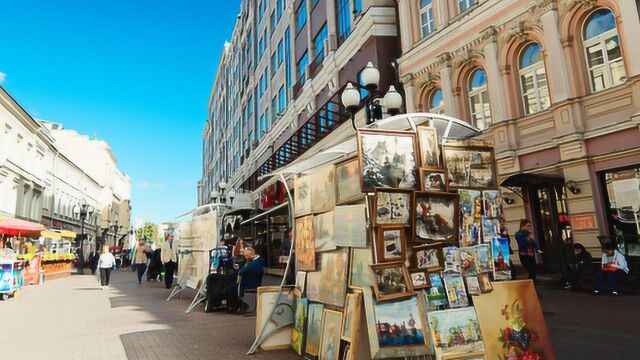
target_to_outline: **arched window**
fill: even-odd
[[[472,72],[469,81],[469,95],[470,109],[472,124],[482,130],[488,128],[491,124],[491,113],[487,88],[486,75],[483,69],[477,69]]]
[[[519,62],[519,73],[521,84],[521,88],[525,115],[529,115],[548,108],[550,105],[550,101],[545,69],[543,58],[540,45],[536,43],[531,43],[525,47],[521,54]]]
[[[421,31],[423,37],[429,34],[435,30],[435,27],[433,11],[433,5],[432,0],[419,0],[420,6]]]
[[[601,9],[594,12],[586,21],[583,32],[583,41],[590,78],[592,91],[597,92],[620,84],[626,80],[626,75],[623,60],[621,48],[614,15],[609,9]]]
[[[431,113],[444,114],[444,104],[442,90],[440,89],[436,89],[431,93],[429,103],[429,112]]]

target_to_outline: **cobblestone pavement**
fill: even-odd
[[[188,315],[184,313],[194,294],[191,290],[180,299],[165,302],[168,292],[161,283],[148,283],[138,286],[132,272],[115,272],[111,290],[99,291],[95,278],[88,275],[49,281],[45,285],[26,287],[21,298],[0,302],[0,359],[22,359],[26,358],[54,360],[71,359],[212,359],[216,360],[237,359],[299,359],[292,351],[264,352],[251,357],[244,356],[254,339],[254,317],[204,313],[201,306]],[[625,296],[618,298],[607,296],[596,297],[582,293],[562,292],[549,287],[540,287],[538,291],[554,346],[560,360],[587,359],[638,359],[635,341],[640,331],[640,309],[638,296]]]

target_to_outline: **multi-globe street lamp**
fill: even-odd
[[[81,223],[81,232],[79,240],[79,244],[78,257],[79,257],[78,264],[78,274],[84,274],[84,254],[83,250],[84,244],[84,240],[86,236],[85,231],[85,222],[87,217],[91,217],[95,210],[91,205],[87,205],[83,200],[83,202],[74,206],[73,213],[80,219]]]

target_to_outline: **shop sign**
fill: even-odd
[[[575,230],[591,230],[596,228],[595,225],[595,219],[594,215],[578,215],[572,217],[573,223],[572,229]]]
[[[259,208],[263,210],[268,209],[285,202],[287,197],[286,194],[286,190],[284,185],[280,180],[275,183],[267,187],[260,191],[260,198]]]

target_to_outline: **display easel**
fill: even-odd
[[[188,272],[184,271],[180,275],[177,283],[173,288],[170,294],[166,300],[168,302],[177,295],[181,300],[182,291],[187,288]],[[181,264],[184,260],[184,256],[193,253],[192,249],[180,249],[178,252]]]
[[[191,303],[188,307],[185,313],[190,313],[197,305],[206,300],[207,295],[206,284],[206,279],[208,275],[208,273],[201,282],[200,286],[197,290],[196,294],[193,299]]]

